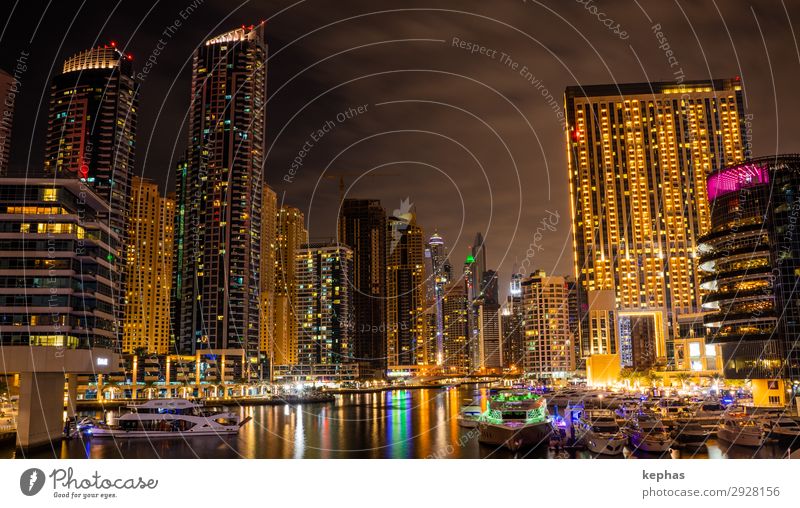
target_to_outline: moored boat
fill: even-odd
[[[105,438],[146,438],[204,436],[214,436],[236,434],[242,426],[248,422],[249,418],[242,421],[236,413],[210,407],[184,399],[157,399],[134,405],[127,406],[130,411],[117,419],[117,425],[113,426],[101,423],[87,428],[84,432],[92,437]]]
[[[744,414],[726,414],[718,430],[718,437],[723,440],[735,445],[754,447],[761,447],[764,443],[766,439],[766,434],[763,426],[760,420]]]
[[[573,422],[576,441],[585,446],[590,452],[606,455],[620,455],[628,441],[617,422],[614,413],[609,410],[588,409]]]
[[[673,439],[664,426],[657,414],[649,412],[643,411],[635,415],[626,429],[630,442],[630,446],[634,451],[639,450],[652,453],[662,453],[668,451],[671,447],[673,443]]]
[[[518,391],[502,391],[488,401],[488,409],[481,415],[478,427],[480,431],[479,442],[490,445],[503,446],[513,451],[528,447],[533,447],[543,444],[547,444],[552,429],[549,421],[546,401],[542,396],[526,391]]]
[[[470,404],[462,406],[459,412],[457,419],[460,426],[467,428],[473,428],[477,427],[482,413],[481,405]]]

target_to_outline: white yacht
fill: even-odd
[[[664,426],[657,414],[649,412],[643,411],[636,414],[626,428],[630,443],[631,449],[655,453],[662,453],[668,451],[671,447],[673,443],[673,439]]]
[[[587,449],[594,453],[608,455],[620,455],[628,440],[617,423],[614,412],[608,410],[588,409],[577,420],[572,422],[576,441],[587,447]]]
[[[157,399],[134,405],[127,406],[130,411],[117,419],[117,425],[113,426],[102,424],[87,428],[85,432],[94,437],[132,438],[180,437],[236,434],[243,425],[249,421],[249,417],[242,422],[236,413],[221,410],[183,399]]]
[[[525,390],[502,391],[488,401],[488,409],[481,415],[478,427],[480,431],[479,442],[492,445],[504,446],[513,451],[526,447],[531,447],[548,443],[550,434],[552,429],[549,422],[546,401],[543,397]]]
[[[725,415],[721,424],[718,430],[718,437],[732,444],[744,446],[757,447],[761,447],[764,443],[766,439],[766,433],[760,419],[740,413],[730,413]]]
[[[714,430],[709,426],[705,426],[695,422],[687,422],[685,423],[678,423],[675,432],[675,438],[676,442],[686,445],[695,446],[703,446],[709,438],[714,434]]]

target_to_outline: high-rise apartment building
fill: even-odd
[[[387,230],[387,301],[387,354],[389,367],[424,365],[429,357],[427,346],[427,325],[425,317],[426,301],[426,291],[424,261],[424,240],[422,228],[416,223],[416,215],[412,212],[399,216],[393,216],[388,219]]]
[[[351,248],[353,252],[353,268],[352,277],[349,282],[353,287],[353,337],[352,352],[354,361],[358,362],[360,375],[366,378],[381,378],[385,376],[387,367],[386,350],[387,337],[386,322],[386,299],[387,221],[386,212],[379,200],[365,199],[345,199],[342,204],[338,224],[338,242]]]
[[[523,369],[526,375],[536,379],[565,379],[573,372],[575,367],[573,354],[572,339],[569,326],[569,287],[564,277],[548,276],[543,271],[537,271],[522,281],[522,301],[524,317],[524,340]]]
[[[268,357],[272,357],[275,321],[275,291],[276,287],[275,274],[277,239],[277,226],[278,212],[277,193],[264,183],[263,188],[261,215],[261,263],[259,276],[260,280],[261,309],[259,351]]]
[[[131,181],[130,217],[127,235],[125,261],[126,299],[124,315],[122,353],[142,352],[161,355],[170,353],[170,302],[173,271],[173,245],[175,217],[174,200],[162,196],[155,182],[134,176]]]
[[[499,303],[487,300],[479,299],[473,302],[473,306],[477,325],[477,364],[474,369],[481,371],[487,371],[500,372],[503,367],[503,355],[501,335],[501,313]]]
[[[501,332],[503,343],[504,365],[513,371],[517,370],[521,371],[523,366],[524,334],[523,326],[524,322],[522,300],[522,288],[521,284],[524,277],[519,273],[514,272],[511,277],[509,296],[501,310]]]
[[[308,233],[305,227],[304,215],[299,209],[288,206],[282,206],[277,214],[275,261],[274,330],[274,345],[271,353],[273,365],[297,365],[298,322],[296,296],[297,298],[296,256],[302,245],[308,243]]]
[[[321,365],[336,365],[352,362],[351,348],[353,325],[352,317],[353,311],[353,287],[350,282],[353,268],[353,252],[348,246],[333,244],[312,244],[305,245],[297,251],[295,258],[296,267],[297,343],[297,364],[306,366]]]
[[[476,234],[471,250],[470,256],[468,256],[468,261],[471,265],[471,282],[470,286],[472,289],[471,299],[474,300],[480,297],[484,289],[482,284],[484,275],[487,269],[486,253],[485,240],[480,232]],[[471,257],[471,262],[469,261]]]
[[[428,362],[442,366],[444,357],[444,319],[443,306],[444,290],[451,280],[451,269],[444,240],[436,231],[428,241],[427,248],[425,254],[427,260],[429,260],[430,269],[426,270],[428,278],[427,282],[429,297],[429,304],[433,317],[432,328],[429,332],[430,342],[429,352],[431,356]]]
[[[442,363],[446,373],[468,374],[470,368],[468,343],[469,333],[468,313],[469,303],[468,296],[465,285],[458,280],[445,287],[442,298],[443,336],[444,353]]]
[[[178,206],[184,224],[183,238],[179,239],[183,253],[180,265],[175,268],[181,273],[180,316],[180,340],[182,352],[193,353],[197,350],[231,348],[245,349],[250,358],[259,351],[260,325],[261,209],[263,175],[266,90],[266,46],[263,23],[255,26],[238,28],[207,40],[197,48],[193,56],[186,173],[179,185]]]
[[[737,80],[707,80],[680,83],[653,83],[567,87],[566,91],[567,139],[575,269],[579,292],[578,303],[581,314],[581,356],[616,353],[617,322],[608,322],[609,330],[593,330],[600,320],[589,318],[592,291],[612,291],[615,309],[598,309],[603,312],[614,311],[620,317],[630,316],[641,322],[647,321],[648,337],[657,359],[672,359],[671,342],[678,333],[678,316],[698,311],[701,297],[696,255],[697,238],[710,229],[709,207],[704,178],[715,169],[744,160],[744,124],[741,83]]]
[[[130,199],[130,188],[134,162],[138,110],[137,103],[137,85],[131,56],[123,54],[113,43],[82,51],[65,60],[60,73],[53,78],[50,87],[48,119],[45,149],[44,171],[48,177],[84,179],[108,203],[107,222],[124,239]]]
[[[118,256],[120,246],[119,237],[108,225],[106,219],[107,203],[83,182],[73,179],[0,178],[0,227],[4,232],[0,242],[0,317],[0,344],[4,346],[50,346],[69,349],[85,349],[99,347],[119,351],[117,324],[115,319],[113,298],[119,278],[116,273],[117,266],[112,260]]]
[[[707,180],[708,198],[712,204],[710,231],[700,241],[700,267],[703,272],[702,286],[709,291],[703,302],[705,326],[710,329],[711,349],[716,343],[721,346],[725,378],[751,380],[755,405],[784,405],[788,391],[794,396],[800,395],[800,349],[797,344],[800,333],[800,297],[797,290],[800,279],[800,234],[796,226],[800,205],[800,155],[793,154],[757,158],[714,171]]]

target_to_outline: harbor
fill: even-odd
[[[516,395],[537,409],[540,399],[547,405],[546,425],[552,430],[535,442],[514,449],[500,442],[488,443],[481,439],[481,422],[472,427],[460,417],[465,407],[479,407],[477,418],[486,415],[504,391],[504,387],[491,388],[472,384],[416,389],[394,388],[380,392],[335,394],[332,402],[311,402],[277,405],[246,405],[234,400],[205,402],[209,406],[222,406],[240,422],[245,422],[237,432],[225,435],[179,436],[164,438],[154,433],[139,439],[99,438],[82,434],[23,454],[14,450],[13,443],[0,445],[0,457],[53,458],[480,458],[590,459],[637,458],[654,459],[784,458],[800,441],[797,437],[779,440],[769,436],[768,425],[783,421],[797,422],[796,415],[787,411],[760,414],[744,407],[728,413],[757,423],[764,440],[755,446],[749,443],[726,440],[715,432],[703,434],[699,442],[689,443],[679,437],[690,421],[689,411],[681,411],[680,417],[666,418],[660,408],[675,407],[661,401],[673,401],[670,397],[644,400],[640,397],[636,409],[632,408],[633,394],[600,392],[586,389],[542,394]],[[633,425],[626,424],[640,409],[656,417],[666,432],[667,446],[658,450],[632,444]],[[586,419],[586,411],[612,418],[604,420],[618,428],[611,433],[625,438],[617,453],[604,453],[576,431],[579,419],[601,431],[603,420]],[[80,417],[115,422],[126,412],[123,408],[103,411],[80,411]],[[569,428],[565,424],[568,408],[583,408],[584,415],[576,417]],[[725,420],[724,411],[700,421],[721,427]],[[539,426],[541,413],[529,413],[523,415]],[[502,395],[503,403],[516,404],[514,396]],[[558,428],[564,430],[563,441],[557,437]],[[636,425],[645,425],[643,417]]]

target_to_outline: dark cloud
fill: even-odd
[[[270,43],[267,171],[269,183],[290,203],[306,211],[313,237],[333,236],[340,178],[348,196],[381,198],[389,212],[410,197],[427,234],[439,229],[459,266],[476,231],[487,237],[489,266],[498,269],[505,283],[514,263],[524,258],[540,220],[551,210],[561,214],[557,230],[545,232],[542,251],[536,251],[531,266],[562,274],[572,272],[564,135],[558,115],[566,85],[676,79],[672,72],[681,67],[687,79],[742,76],[746,88],[747,112],[753,115],[754,154],[800,151],[798,129],[789,113],[799,110],[795,90],[800,62],[792,28],[800,13],[797,5],[779,2],[633,1],[546,1],[520,0],[468,1],[397,1],[219,2],[194,0],[195,9],[165,46],[142,87],[137,170],[171,188],[171,168],[184,147],[191,51],[208,36],[267,18]],[[13,9],[0,40],[3,68],[12,68],[21,50],[32,53],[18,107],[13,160],[16,166],[41,165],[45,101],[40,103],[53,64],[89,45],[114,39],[131,51],[142,67],[166,27],[194,2],[181,0],[150,5],[87,1],[76,15],[77,3],[20,2],[3,7]],[[307,140],[330,121],[334,124],[314,145],[292,183],[282,181],[290,163]],[[679,65],[672,66],[653,33],[658,23]],[[453,45],[454,37],[487,48],[481,55]],[[340,121],[336,115],[364,105],[367,110]]]

